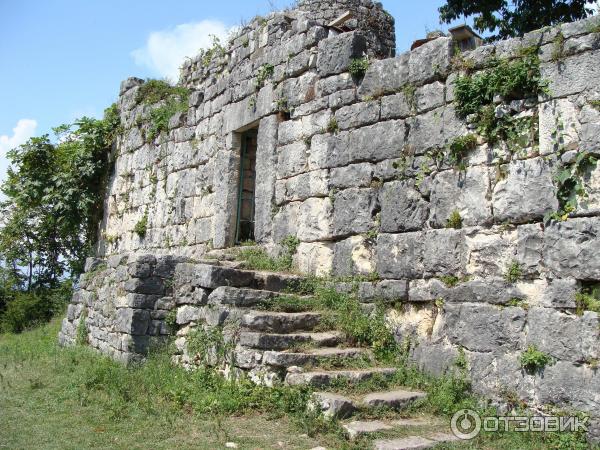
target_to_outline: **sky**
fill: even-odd
[[[0,0],[0,124],[0,181],[4,176],[7,164],[5,152],[23,143],[31,136],[51,133],[51,128],[85,115],[101,118],[103,110],[117,99],[120,82],[127,77],[154,78],[177,77],[177,70],[184,57],[195,55],[199,49],[210,45],[210,34],[223,36],[233,27],[259,14],[263,16],[274,9],[283,9],[290,0],[229,0],[225,1],[179,0],[175,2],[158,0]],[[383,0],[384,7],[396,18],[398,50],[405,51],[415,39],[424,37],[427,31],[448,28],[440,26],[437,10],[444,0]]]

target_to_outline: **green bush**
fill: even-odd
[[[518,261],[512,260],[507,266],[506,271],[504,276],[505,280],[511,283],[515,283],[521,279],[523,275],[523,271],[522,267]]]
[[[446,228],[459,229],[461,229],[463,224],[463,220],[461,216],[459,211],[455,210],[451,214],[449,218],[447,219]]]
[[[7,303],[5,310],[0,316],[0,330],[4,332],[19,333],[25,330],[46,322],[55,315],[62,312],[65,306],[70,301],[72,284],[70,282],[66,282],[57,289],[40,289],[29,292],[14,292],[11,299]]]
[[[352,60],[349,67],[349,71],[351,75],[357,78],[362,78],[365,74],[369,67],[370,63],[367,57],[361,58],[356,58]]]
[[[534,345],[530,345],[526,351],[521,354],[521,366],[529,373],[534,373],[542,369],[547,365],[552,362],[552,358],[548,355],[540,351]]]

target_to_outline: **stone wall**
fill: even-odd
[[[290,234],[301,240],[294,262],[301,272],[334,275],[378,274],[383,281],[361,287],[364,297],[384,295],[388,285],[405,287],[397,299],[403,305],[389,312],[399,340],[410,340],[414,362],[437,374],[452,366],[459,352],[464,351],[476,391],[502,399],[516,394],[533,405],[550,404],[598,413],[600,409],[600,377],[597,372],[599,321],[597,313],[576,314],[575,293],[600,280],[600,168],[591,169],[582,177],[585,193],[566,221],[548,221],[543,217],[558,209],[556,172],[583,151],[600,151],[600,39],[598,18],[567,24],[479,48],[460,56],[473,72],[489,67],[494,58],[519,59],[524,48],[537,47],[548,88],[546,94],[505,103],[498,97],[495,114],[532,119],[534,132],[520,137],[518,152],[502,143],[491,146],[480,137],[460,171],[447,161],[447,150],[456,138],[476,132],[472,123],[457,116],[453,88],[460,71],[451,38],[442,37],[392,59],[372,59],[364,78],[348,73],[351,60],[391,47],[381,36],[392,24],[380,7],[366,0],[356,7],[371,12],[355,21],[355,31],[332,36],[323,24],[347,6],[343,2],[309,1],[298,9],[255,20],[234,37],[225,52],[207,63],[201,56],[185,62],[180,83],[192,90],[189,112],[172,117],[169,134],[147,142],[149,107],[135,102],[142,80],[130,79],[123,83],[119,103],[124,129],[109,190],[99,256],[109,259],[108,269],[90,274],[76,294],[68,317],[76,318],[81,298],[97,302],[103,316],[89,315],[89,323],[124,324],[126,329],[100,340],[121,351],[135,339],[127,319],[139,315],[156,332],[162,309],[125,307],[122,313],[116,302],[138,300],[137,294],[162,295],[140,291],[110,260],[147,254],[201,258],[209,249],[233,246],[241,132],[258,125],[256,205],[256,241],[270,250]],[[541,373],[530,374],[521,369],[520,355],[532,344],[554,359]],[[145,213],[148,218],[148,233],[142,239],[132,230]],[[446,228],[453,213],[460,214],[462,229]],[[133,284],[128,296],[123,297],[113,283]],[[505,280],[510,266],[519,268],[519,279]],[[263,80],[259,75],[265,64],[272,66],[272,74]],[[74,320],[66,320],[64,335],[73,335]],[[369,14],[377,16],[376,29],[369,28]],[[162,275],[148,274],[157,288]],[[88,282],[94,285],[97,298],[91,300]],[[107,352],[105,343],[93,345]]]

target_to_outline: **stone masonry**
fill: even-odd
[[[286,277],[245,272],[216,265],[205,259],[209,252],[234,246],[242,133],[258,127],[255,198],[255,240],[272,253],[285,238],[293,235],[301,241],[293,260],[300,273],[341,276],[377,273],[381,281],[361,284],[359,293],[365,303],[384,298],[390,302],[389,321],[400,341],[411,342],[411,358],[426,371],[443,373],[463,351],[476,392],[501,400],[514,394],[530,404],[572,408],[600,416],[600,376],[598,372],[600,320],[596,312],[576,313],[575,294],[600,280],[600,166],[588,171],[582,180],[586,193],[566,221],[548,221],[543,217],[559,208],[555,175],[561,164],[584,151],[600,153],[600,23],[596,17],[534,32],[520,38],[483,46],[459,56],[476,71],[488,67],[492,58],[519,59],[523,48],[535,46],[540,56],[542,78],[548,82],[547,94],[505,103],[498,99],[496,113],[533,119],[535,132],[513,153],[503,144],[492,146],[480,138],[460,171],[439,157],[455,139],[473,132],[473,124],[456,116],[453,87],[459,73],[452,38],[441,37],[394,57],[393,18],[371,0],[306,0],[296,9],[256,19],[232,37],[224,52],[207,63],[201,56],[187,61],[182,68],[180,84],[190,89],[189,111],[172,116],[168,133],[148,141],[148,115],[153,106],[137,104],[136,95],[144,81],[132,78],[122,82],[119,103],[124,131],[116,150],[114,172],[109,183],[97,259],[89,260],[59,337],[64,344],[74,343],[82,319],[92,346],[125,361],[141,358],[155,337],[168,336],[165,319],[175,310],[177,325],[220,323],[219,308],[230,309],[223,286],[278,292]],[[529,374],[520,367],[520,355],[532,344],[553,359],[541,373]],[[347,11],[355,13],[346,33],[328,29],[327,24]],[[354,58],[369,57],[370,65],[363,77],[348,72]],[[147,213],[148,232],[141,238],[133,227]],[[510,282],[504,276],[511,265],[520,267],[520,279]],[[462,229],[445,227],[454,212],[461,214]],[[558,33],[564,40],[559,60],[555,54]],[[266,65],[273,68],[268,77],[258,76]],[[451,286],[443,280],[449,276],[459,281]]]

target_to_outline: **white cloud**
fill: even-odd
[[[8,151],[25,143],[30,138],[35,135],[38,124],[36,120],[28,119],[21,119],[13,129],[13,133],[12,136],[4,135],[0,135],[0,181],[3,181],[9,164],[6,155]]]
[[[193,57],[203,48],[209,48],[212,44],[212,35],[216,36],[224,41],[228,34],[229,29],[224,23],[214,20],[204,20],[202,21],[178,25],[172,29],[154,32],[150,34],[144,47],[134,50],[131,54],[137,64],[149,68],[159,76],[168,78],[176,82],[179,77],[179,68],[186,57]]]

